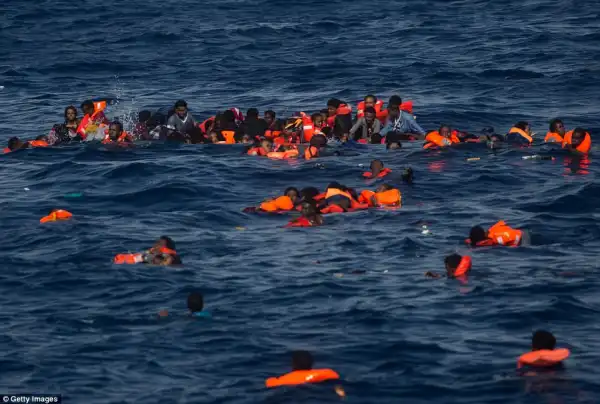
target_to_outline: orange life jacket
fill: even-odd
[[[234,139],[235,131],[223,130],[221,133],[225,139],[225,143],[228,144],[235,144],[235,137]]]
[[[100,112],[105,110],[107,106],[107,102],[105,101],[98,101],[94,102],[94,112]]]
[[[585,154],[589,153],[592,144],[591,141],[591,137],[588,132],[586,132],[585,137],[581,144],[580,145],[576,147],[576,150],[580,152]],[[570,131],[566,133],[563,141],[562,146],[564,148],[568,145],[572,145],[572,138],[573,130]]]
[[[359,196],[358,202],[361,203],[366,204],[370,207],[393,207],[401,205],[401,192],[397,189],[393,189],[377,193],[369,190],[363,190]]]
[[[472,261],[470,256],[463,256],[460,262],[458,267],[455,270],[453,276],[455,277],[459,277],[465,275],[471,269],[472,265]]]
[[[198,125],[198,127],[203,131],[201,132],[206,133],[207,131],[207,125],[211,122],[215,122],[213,121],[217,118],[214,116],[212,116],[210,117]]]
[[[305,151],[304,156],[306,160],[309,160],[316,157],[319,157],[319,148],[318,148],[314,146],[310,146],[305,149]]]
[[[522,355],[518,358],[517,368],[522,368],[523,366],[540,367],[550,367],[558,364],[567,359],[570,355],[570,351],[565,348],[558,348],[560,349],[548,350],[538,350],[529,352]]]
[[[281,152],[277,151],[271,152],[267,154],[267,157],[271,159],[276,159],[280,160],[296,158],[298,157],[299,153],[297,149],[290,149],[292,150],[282,151]]]
[[[519,134],[531,143],[533,142],[533,139],[528,133],[521,129],[519,128],[513,127],[509,130],[508,134],[515,133]]]
[[[103,109],[95,110],[95,111],[92,115],[86,114],[81,121],[77,129],[77,133],[84,139],[85,139],[87,135],[86,131],[88,126],[91,124],[101,123],[105,123],[106,119],[103,114]],[[95,121],[101,116],[104,118],[99,122]]]
[[[9,153],[12,151],[10,148],[7,147],[3,149],[3,152],[4,154]]]
[[[178,253],[174,250],[170,249],[166,247],[161,247],[159,250],[160,253],[163,254],[167,255],[176,256],[177,254]]]
[[[453,144],[460,143],[460,141],[457,135],[458,132],[454,130],[449,138],[440,135],[438,131],[434,131],[427,134],[423,148],[427,149],[434,147],[444,147],[449,146]]]
[[[514,229],[510,227],[503,221],[499,221],[491,227],[488,231],[488,238],[492,240],[494,244],[498,245],[513,246],[517,246],[520,244],[522,237],[522,231]]]
[[[45,216],[40,219],[40,223],[44,223],[62,220],[67,220],[73,217],[73,214],[65,210],[59,209],[51,211],[49,215]]]
[[[399,109],[406,112],[407,112],[411,114],[413,113],[413,101],[406,101],[400,104]],[[386,109],[380,111],[377,115],[377,117],[384,125],[386,121],[388,114],[388,110]]]
[[[128,253],[124,254],[117,254],[112,261],[116,264],[129,264],[131,265],[141,263],[144,261],[143,254],[141,253]],[[177,256],[177,251],[173,250],[166,247],[161,247],[159,250],[160,254],[168,255],[173,256]]]
[[[33,140],[28,142],[30,146],[35,147],[48,147],[49,145],[47,141],[43,140]]]
[[[310,370],[302,370],[294,371],[279,377],[274,377],[266,379],[266,387],[270,388],[289,385],[298,385],[310,383],[319,383],[328,380],[338,380],[340,377],[338,373],[330,369],[312,369]]]
[[[546,136],[545,137],[544,142],[549,143],[554,142],[558,143],[562,143],[563,142],[563,138],[560,134],[553,132],[547,132]]]
[[[129,142],[132,140],[128,133],[124,130],[121,135],[118,138],[115,143],[120,143]],[[104,144],[114,143],[113,142],[113,141],[107,133],[104,138],[102,142]]]
[[[336,109],[336,114],[327,118],[327,126],[333,128],[335,124],[335,118],[339,115],[347,115],[352,113],[352,107],[346,104],[342,104]]]
[[[375,177],[378,178],[382,178],[386,176],[392,172],[392,170],[388,168],[384,168],[384,169],[380,171],[380,173]],[[363,177],[369,179],[373,178],[373,176],[372,172],[365,172],[364,174],[363,172]]]
[[[294,205],[290,197],[285,195],[274,199],[263,202],[260,206],[260,209],[267,212],[289,211],[294,209]]]
[[[350,193],[336,188],[330,188],[326,191],[324,199],[326,200],[333,197],[337,196],[341,196],[349,199],[350,203],[350,210],[368,209],[368,204],[359,202],[354,199]],[[336,204],[332,204],[328,206],[332,206]]]
[[[310,142],[311,138],[314,136],[315,130],[314,124],[311,117],[303,112],[301,112],[302,121],[303,127],[303,137],[305,142]]]
[[[358,104],[357,109],[357,119],[364,117],[365,102],[363,101],[362,101]],[[379,100],[375,102],[374,108],[376,112],[376,116],[380,115],[383,105],[383,101]]]
[[[282,133],[282,131],[278,130],[268,130],[270,129],[266,130],[264,135],[265,137],[270,139],[279,137]]]
[[[258,147],[254,147],[249,149],[247,153],[248,155],[257,156],[267,156],[268,152],[266,152],[262,146]]]

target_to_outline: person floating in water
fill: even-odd
[[[323,224],[323,220],[321,215],[319,214],[315,200],[307,200],[301,203],[301,216],[298,218],[291,221],[285,226],[286,228],[295,227],[310,227],[319,226]]]
[[[188,311],[187,315],[190,317],[211,318],[211,314],[204,310],[204,300],[203,295],[199,292],[191,292],[187,298],[187,305]],[[169,314],[167,310],[162,310],[158,313],[160,317],[167,317]]]
[[[570,152],[574,152],[578,154],[586,154],[590,151],[592,143],[590,134],[584,129],[580,128],[577,128],[572,131],[566,133],[564,139],[562,143],[562,147]]]
[[[570,351],[565,348],[556,349],[556,339],[552,333],[542,330],[538,330],[533,334],[532,339],[531,351],[520,356],[517,362],[517,368],[539,369],[544,368],[548,370],[559,370],[565,368],[563,363],[570,355]]]
[[[520,121],[512,127],[508,132],[504,140],[508,143],[519,145],[531,145],[533,142],[533,138],[530,126],[528,122]]]
[[[509,226],[503,221],[499,221],[490,228],[487,232],[480,226],[474,226],[470,231],[469,238],[465,242],[472,247],[492,246],[503,245],[501,246],[517,247],[522,243],[525,233],[521,230],[514,229]]]
[[[438,131],[434,131],[429,133],[425,138],[425,142],[423,146],[424,149],[439,147],[445,147],[460,143],[461,141],[457,135],[458,131],[453,131],[450,126],[446,125],[441,125]]]
[[[265,200],[258,208],[254,207],[247,207],[242,211],[246,213],[263,212],[276,213],[290,211],[294,210],[297,205],[300,201],[299,191],[294,187],[290,187],[285,190],[283,195],[276,198]]]
[[[402,203],[402,197],[399,190],[388,184],[382,184],[374,191],[366,190],[362,191],[358,198],[358,202],[368,205],[368,207],[389,208],[394,208],[401,207]]]
[[[445,257],[444,261],[446,272],[446,276],[449,278],[457,278],[462,277],[468,274],[471,269],[472,265],[472,261],[470,256],[462,256],[458,254],[453,254]],[[439,278],[443,276],[437,273],[431,272],[427,272],[425,276],[433,278]]]
[[[549,127],[549,131],[546,135],[544,141],[546,143],[562,143],[565,135],[565,127],[563,121],[557,118],[551,121]]]
[[[32,148],[43,147],[48,147],[49,145],[46,139],[46,135],[41,135],[35,140],[27,141],[23,141],[16,137],[11,137],[7,143],[7,147],[3,149],[3,153],[8,153],[19,150],[26,149],[32,147]]]
[[[107,144],[113,143],[128,144],[133,144],[133,139],[129,134],[123,130],[123,126],[121,122],[117,121],[113,121],[109,126],[108,133],[103,140],[102,143]]]
[[[142,253],[137,253],[119,254],[115,256],[114,261],[115,264],[134,264],[143,263],[153,265],[167,266],[174,265],[181,265],[182,263],[181,259],[176,250],[174,241],[170,237],[162,236],[150,249]]]
[[[54,145],[70,142],[76,140],[81,140],[81,138],[78,134],[77,131],[80,121],[77,116],[77,109],[73,106],[69,106],[65,108],[64,117],[64,123],[54,125],[48,135],[48,140],[49,144]]]
[[[286,374],[281,376],[268,378],[265,383],[267,388],[271,388],[283,386],[300,385],[310,383],[321,383],[330,380],[339,380],[340,378],[339,374],[331,369],[326,368],[320,369],[314,369],[313,366],[314,363],[312,355],[306,351],[294,351],[292,354],[292,372]]]
[[[370,171],[363,173],[363,177],[367,179],[382,178],[390,174],[392,170],[384,167],[384,163],[380,160],[376,159],[370,163]]]

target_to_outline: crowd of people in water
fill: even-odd
[[[534,143],[534,134],[528,122],[519,121],[504,135],[495,133],[492,127],[484,128],[479,135],[456,129],[443,123],[436,130],[426,131],[418,124],[413,112],[413,101],[403,101],[399,95],[391,96],[386,105],[374,95],[367,95],[354,109],[349,103],[335,98],[328,101],[325,108],[310,114],[302,112],[280,119],[273,110],[266,110],[261,118],[257,108],[248,109],[245,116],[238,108],[230,108],[202,120],[197,120],[188,109],[187,101],[179,100],[171,108],[155,111],[144,110],[139,112],[134,127],[128,132],[120,120],[109,121],[104,112],[110,103],[107,99],[88,100],[81,103],[81,118],[76,107],[70,106],[65,109],[64,122],[54,125],[48,134],[41,135],[32,140],[25,140],[15,137],[9,138],[5,153],[27,148],[56,146],[62,144],[92,140],[122,146],[132,145],[136,141],[164,141],[194,144],[244,144],[248,155],[280,159],[302,158],[309,159],[327,155],[325,147],[329,141],[344,143],[385,144],[388,149],[400,149],[404,141],[422,141],[424,149],[450,147],[465,143],[484,143],[488,145],[507,144],[526,146]],[[589,153],[592,143],[591,136],[587,130],[580,127],[567,131],[561,119],[552,119],[543,142],[559,144],[563,148],[578,153]]]
[[[284,119],[278,119],[274,111],[265,111],[261,119],[258,109],[251,108],[243,115],[239,109],[231,108],[201,121],[192,116],[185,101],[179,99],[167,113],[140,111],[136,125],[127,133],[119,120],[109,121],[104,113],[107,100],[84,101],[81,106],[83,117],[79,119],[77,109],[71,105],[65,109],[65,123],[54,125],[49,134],[27,141],[14,137],[9,140],[5,153],[32,147],[46,147],[69,143],[93,140],[126,147],[137,141],[166,141],[186,143],[246,144],[246,155],[279,159],[323,157],[328,142],[333,140],[342,143],[383,144],[390,150],[399,149],[405,141],[422,141],[424,149],[451,147],[462,143],[507,144],[527,146],[534,142],[534,135],[528,122],[518,122],[504,135],[496,134],[491,127],[476,135],[441,125],[437,130],[426,132],[415,120],[412,101],[404,102],[399,96],[391,96],[386,106],[373,95],[368,95],[356,107],[356,114],[348,103],[335,99],[329,100],[325,109],[309,114],[303,112]],[[371,209],[393,210],[402,208],[402,192],[390,183],[413,184],[413,169],[406,168],[397,174],[380,160],[372,160],[369,170],[360,176],[373,188],[360,191],[333,181],[322,191],[314,187],[285,189],[282,195],[243,209],[248,214],[282,214],[293,212],[300,215],[287,223],[286,228],[320,226],[324,224],[323,215]],[[556,347],[556,339],[551,333],[541,330],[533,334],[531,350],[518,358],[517,367],[528,371],[544,369],[554,371],[563,367],[563,361],[571,355],[568,349]],[[292,355],[292,371],[282,376],[266,379],[267,388],[340,380],[340,374],[329,368],[314,369],[312,355],[305,351],[294,351]],[[487,228],[473,226],[465,243],[469,248],[490,247],[518,247],[528,240],[527,231],[512,228],[502,220]],[[117,254],[112,261],[116,264],[142,264],[163,266],[182,265],[182,260],[171,237],[163,236],[151,248],[142,252]],[[567,131],[561,119],[553,119],[543,142],[556,144],[570,152],[585,155],[591,151],[591,137],[587,130],[579,128]],[[450,278],[465,282],[472,268],[472,258],[467,255],[451,254],[444,259],[445,273],[426,272],[428,278]],[[187,305],[191,317],[210,318],[210,313],[204,310],[204,298],[199,292],[188,295]],[[73,215],[65,210],[57,209],[41,219],[41,223],[72,219]],[[162,317],[170,316],[166,309],[158,313]],[[336,385],[336,392],[343,396],[344,390]]]

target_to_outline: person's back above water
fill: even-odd
[[[182,100],[178,100],[175,104],[175,113],[169,117],[167,122],[167,126],[173,129],[182,134],[188,133],[192,128],[196,126],[195,120],[191,113],[189,113],[188,108],[186,101]]]
[[[253,139],[264,136],[268,126],[267,122],[263,119],[259,118],[259,111],[255,108],[250,108],[247,112],[245,120],[240,124],[236,131],[236,137],[241,138],[245,135],[249,135]]]
[[[495,224],[487,231],[480,226],[475,226],[470,230],[469,239],[465,240],[467,244],[473,247],[495,246],[500,245],[504,246],[517,247],[522,243],[525,234],[522,230],[514,229],[509,226],[503,221],[500,221]]]

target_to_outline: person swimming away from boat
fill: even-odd
[[[463,277],[467,275],[471,269],[472,265],[472,261],[470,256],[462,256],[458,254],[452,254],[444,258],[444,263],[446,271],[446,276],[449,278],[458,278]],[[425,275],[426,277],[435,278],[440,278],[444,275],[429,271]]]
[[[285,226],[286,228],[295,227],[308,227],[321,226],[323,222],[322,216],[319,214],[315,200],[306,200],[301,203],[301,215],[299,218],[292,220]]]
[[[164,266],[181,265],[182,261],[176,250],[174,241],[169,237],[162,235],[150,249],[142,253],[135,253],[119,254],[115,256],[114,261],[115,264],[135,264],[142,263],[152,265]]]
[[[204,300],[203,295],[199,292],[191,292],[187,298],[187,304],[188,312],[186,316],[196,318],[210,318],[211,316],[210,312],[204,310]],[[168,310],[162,310],[158,313],[160,317],[165,317],[169,316]]]
[[[320,383],[330,380],[339,380],[340,377],[338,373],[328,368],[320,369],[313,369],[314,361],[312,356],[308,351],[292,351],[292,371],[281,376],[268,378],[265,383],[267,388],[271,388],[283,386],[287,386],[307,384]]]
[[[527,234],[524,231],[512,228],[503,221],[499,221],[491,227],[487,231],[480,226],[475,226],[471,228],[469,237],[465,242],[472,247],[497,246],[503,246],[516,247],[522,244],[525,235]]]

